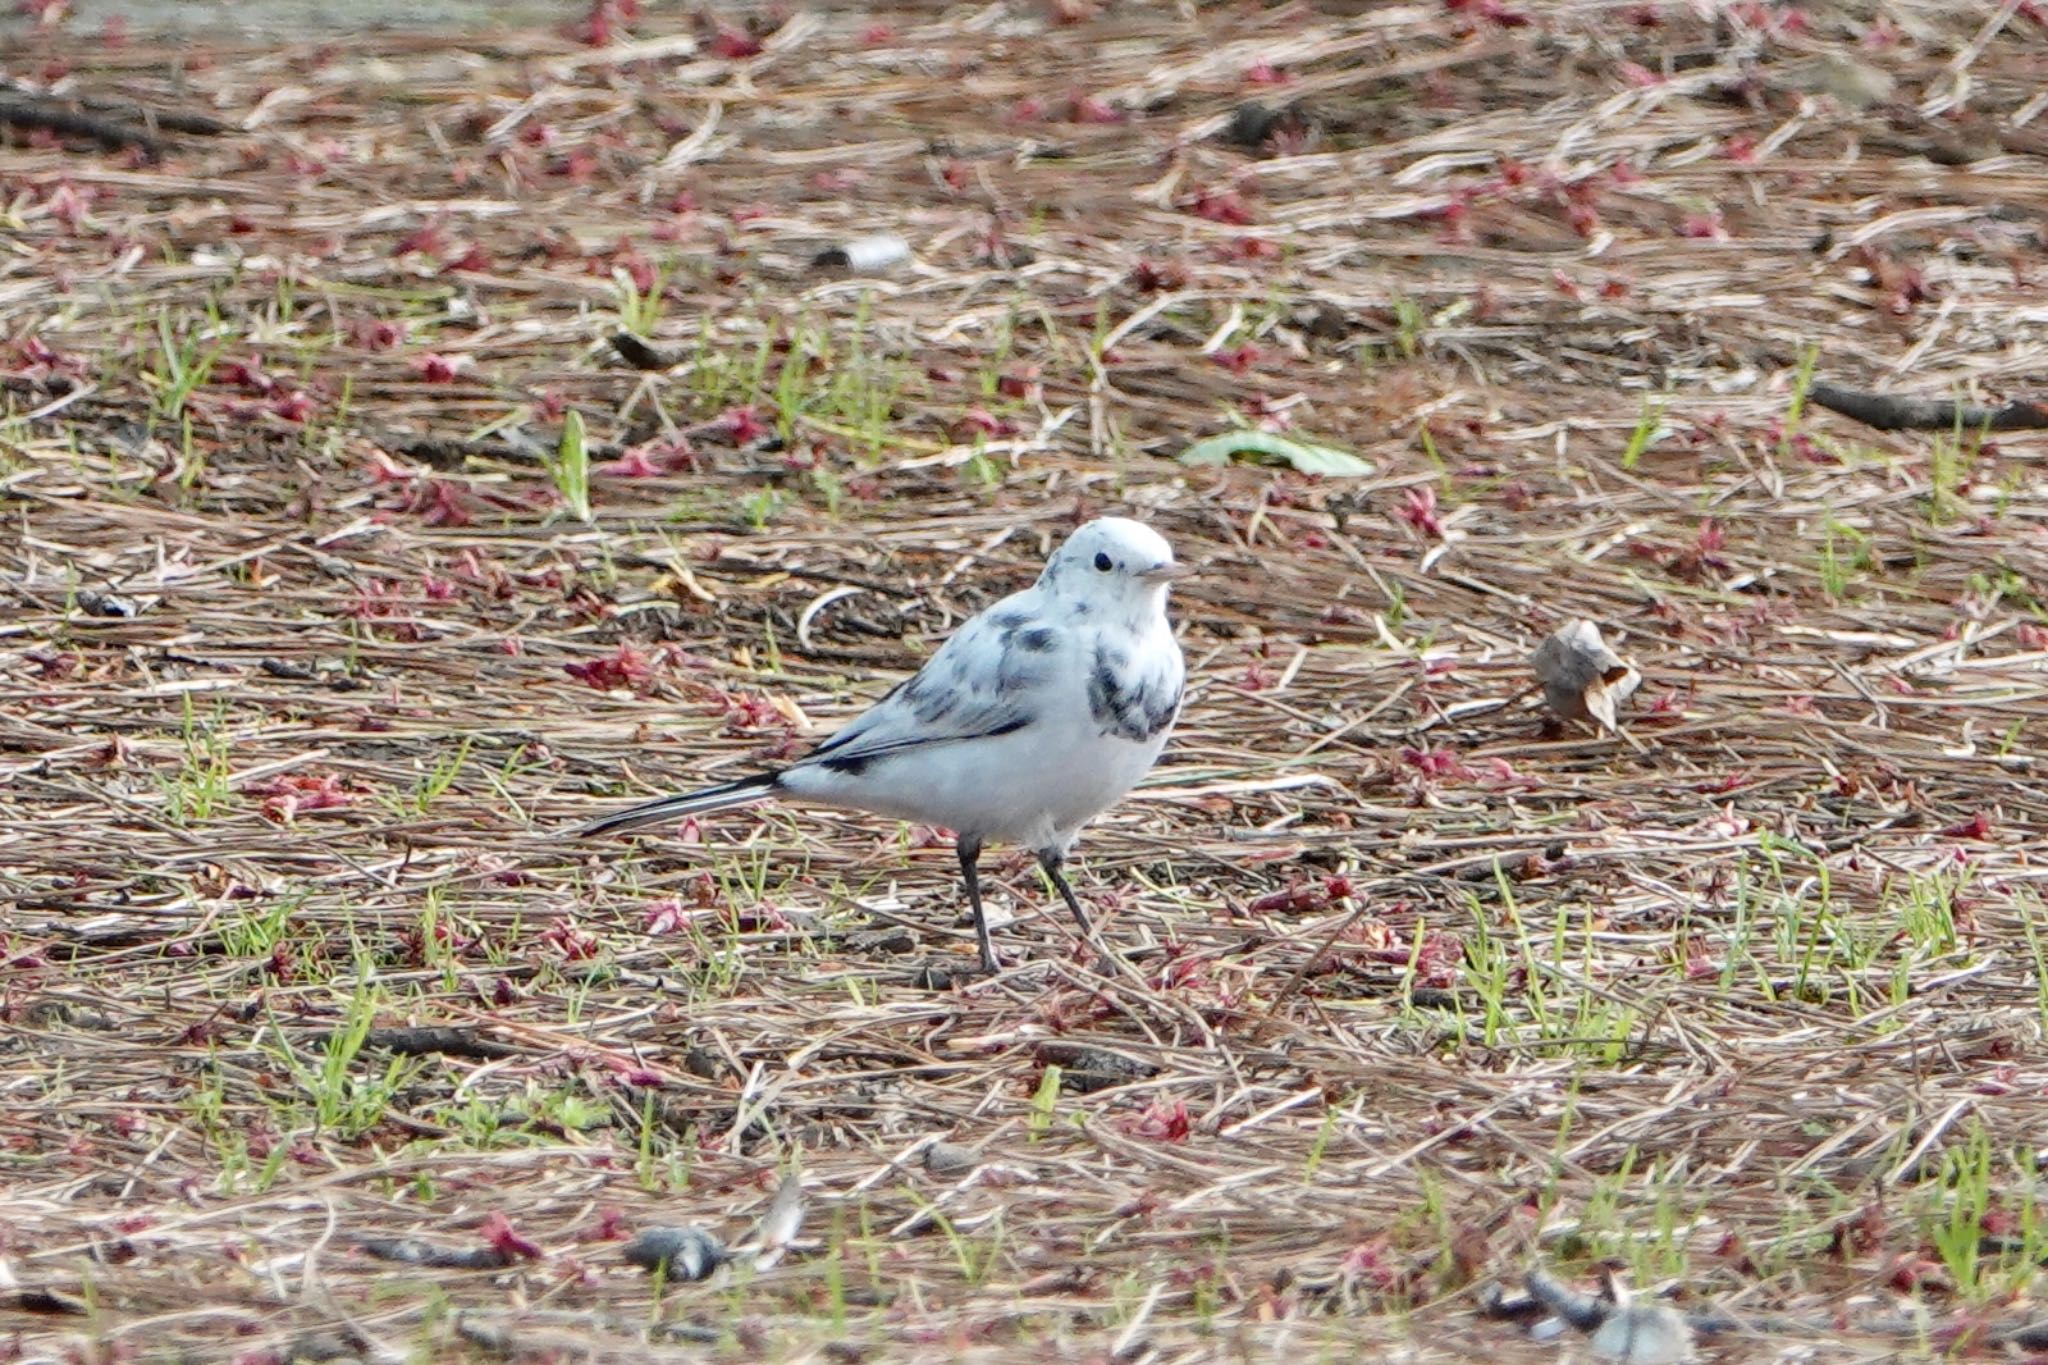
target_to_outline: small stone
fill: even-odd
[[[1619,1308],[1594,1331],[1589,1344],[1594,1355],[1626,1365],[1674,1365],[1693,1358],[1694,1334],[1683,1314],[1667,1304],[1633,1303]]]
[[[961,1144],[946,1142],[936,1142],[925,1149],[924,1162],[927,1171],[933,1175],[946,1176],[961,1174],[973,1169],[980,1163],[980,1157],[973,1149]]]
[[[814,257],[813,265],[818,268],[841,268],[856,274],[874,274],[908,261],[912,253],[908,241],[892,232],[859,238],[821,251]]]

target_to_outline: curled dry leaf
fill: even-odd
[[[1567,624],[1547,638],[1532,656],[1531,664],[1549,706],[1563,719],[1594,723],[1610,732],[1617,728],[1616,710],[1639,687],[1642,677],[1604,642],[1595,623],[1581,618]]]
[[[801,1176],[798,1172],[792,1171],[784,1176],[759,1224],[758,1237],[766,1260],[768,1253],[778,1253],[789,1245],[799,1231],[804,1213]]]

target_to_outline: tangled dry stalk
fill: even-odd
[[[1551,1358],[1481,1292],[1536,1262],[1588,1284],[1598,1263],[1700,1312],[1728,1358],[1880,1359],[1970,1345],[2029,1317],[2046,1014],[2040,910],[2044,490],[2032,438],[1873,433],[1803,407],[1808,380],[1997,405],[2042,377],[2040,7],[1615,3],[1077,7],[1011,6],[706,18],[652,10],[632,31],[375,37],[193,52],[45,34],[10,50],[25,92],[139,101],[159,157],[63,141],[18,119],[2,175],[0,565],[0,1354],[35,1359],[991,1359]],[[1134,977],[1094,979],[1023,859],[996,868],[1014,968],[993,983],[936,985],[920,969],[968,951],[943,841],[851,817],[766,810],[632,848],[567,846],[558,831],[627,798],[739,771],[830,729],[981,603],[1024,582],[1061,527],[1107,507],[1141,508],[1206,574],[1179,598],[1195,687],[1168,766],[1086,841],[1084,877]],[[1544,727],[1525,662],[1538,639],[1586,616],[1645,674],[1623,737]],[[742,1233],[792,1167],[808,1193],[788,1257],[665,1286],[620,1259],[624,1237],[662,1223]],[[1176,464],[1185,444],[1241,420],[1348,447],[1376,465],[1364,480]],[[889,232],[913,255],[877,278],[814,264],[821,250]],[[381,1237],[490,1252],[493,1269],[425,1269],[367,1255]]]

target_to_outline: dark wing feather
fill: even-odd
[[[1044,713],[1046,691],[1057,676],[1055,661],[1068,637],[1064,631],[1036,616],[1034,595],[1028,590],[993,607],[964,626],[913,677],[898,685],[876,705],[797,762],[796,767],[817,765],[855,773],[878,759],[909,750],[1014,733]]]

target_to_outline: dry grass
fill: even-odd
[[[649,1327],[695,1323],[731,1358],[1355,1359],[1556,1356],[1480,1310],[1480,1288],[1537,1260],[1584,1278],[1598,1261],[1738,1321],[1707,1348],[1728,1358],[1893,1359],[2029,1316],[2045,999],[2039,924],[2045,490],[2030,442],[1872,435],[1799,407],[1802,363],[1843,384],[2004,399],[2042,376],[2040,22],[2033,5],[1728,6],[1718,31],[1683,4],[1530,3],[1526,28],[1433,4],[1180,13],[1132,5],[1061,26],[1029,7],[796,16],[753,45],[660,11],[618,48],[532,33],[175,54],[44,36],[27,67],[67,62],[79,88],[247,123],[224,138],[170,135],[161,162],[28,143],[1,152],[0,340],[11,344],[0,438],[0,1269],[0,1359],[701,1358],[707,1348]],[[1023,858],[995,864],[1011,971],[975,986],[919,987],[918,965],[971,951],[944,841],[857,818],[779,810],[717,818],[696,841],[572,847],[559,831],[635,796],[741,771],[838,724],[1091,511],[1143,508],[1207,574],[1179,598],[1195,687],[1168,765],[1084,842],[1082,882],[1137,971],[1095,980]],[[739,1235],[792,1164],[809,1190],[802,1238],[780,1266],[664,1290],[618,1258],[618,1232],[688,1222]],[[1645,671],[1626,741],[1543,728],[1524,663],[1544,632],[1583,614]],[[1176,465],[1184,444],[1238,420],[1282,422],[1376,461],[1367,481]],[[541,1252],[501,1270],[425,1270],[366,1256],[371,1236],[474,1248],[497,1213]],[[877,281],[814,270],[818,248],[880,230],[904,234],[916,258]],[[589,525],[571,516],[546,465],[573,410],[597,448]],[[361,1033],[409,1024],[468,1029],[491,1056],[392,1057]],[[1247,95],[1309,105],[1257,151],[1218,137]],[[679,361],[665,373],[622,368],[606,342],[624,318]],[[930,1170],[935,1141],[977,1149],[973,1170]]]

